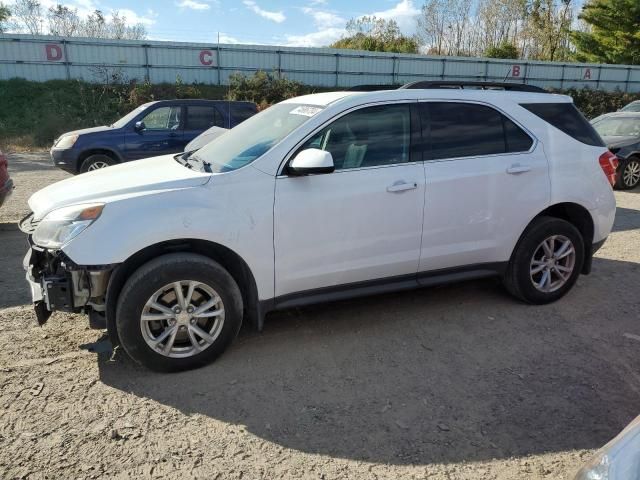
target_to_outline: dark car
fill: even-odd
[[[8,162],[6,157],[0,149],[0,207],[12,192],[13,188],[13,182],[9,176],[8,171]]]
[[[69,132],[62,135],[55,141],[51,151],[52,160],[57,167],[72,173],[80,173],[105,167],[122,162],[166,154],[182,152],[188,143],[203,132],[213,126],[231,128],[257,113],[256,104],[249,102],[243,102],[208,100],[168,100],[152,102],[142,105],[111,125],[91,128]]]
[[[632,189],[640,184],[640,112],[616,112],[600,116],[592,121],[593,126],[605,142],[610,151],[616,155],[620,161],[617,171],[616,187],[620,189]]]

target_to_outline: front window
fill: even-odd
[[[406,163],[410,161],[410,106],[406,104],[394,104],[360,109],[345,115],[329,125],[316,134],[303,145],[300,150],[311,148],[320,149],[331,152],[336,170],[340,170]]]
[[[142,112],[148,108],[151,104],[143,104],[132,111],[112,124],[111,127],[116,128],[121,128],[125,126]]]
[[[180,125],[180,117],[181,107],[177,106],[167,106],[158,108],[152,111],[142,119],[146,130],[177,130]]]
[[[640,136],[640,118],[607,118],[595,123],[594,126],[595,130],[602,136]]]
[[[281,103],[273,106],[250,118],[214,140],[192,155],[194,160],[206,163],[209,172],[216,173],[222,173],[238,169],[252,162],[264,154],[293,131],[307,121],[321,110],[321,107],[289,103]]]

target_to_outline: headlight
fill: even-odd
[[[67,135],[60,137],[54,146],[55,148],[62,149],[67,149],[73,147],[73,146],[76,142],[79,136],[80,135],[74,134],[72,135]]]
[[[93,223],[100,216],[105,204],[85,204],[75,206],[65,207],[52,211],[43,218],[39,224],[33,235],[33,239],[34,243],[41,247],[53,249],[58,249],[78,235]]]

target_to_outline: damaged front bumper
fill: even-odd
[[[38,323],[43,326],[54,311],[59,311],[75,313],[85,313],[89,315],[90,325],[95,328],[105,328],[106,292],[109,279],[113,269],[112,265],[96,266],[81,266],[76,264],[60,250],[52,250],[41,248],[33,243],[32,234],[36,227],[30,215],[20,222],[20,229],[28,235],[30,247],[23,260],[23,266],[26,272],[26,278],[30,288],[36,316]]]

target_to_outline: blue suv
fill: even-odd
[[[184,147],[192,140],[206,130],[214,126],[232,128],[258,112],[256,105],[251,102],[245,102],[214,100],[167,100],[147,103],[137,108],[111,125],[78,130],[63,134],[55,141],[50,153],[54,164],[65,171],[76,174],[107,167],[122,162],[184,151]]]

